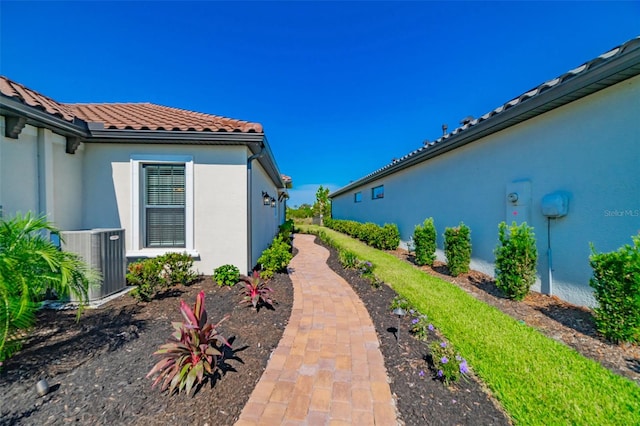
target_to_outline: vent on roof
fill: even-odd
[[[461,126],[462,125],[466,125],[470,123],[474,120],[473,116],[468,116],[464,118],[460,121]]]
[[[447,134],[448,125],[445,122],[445,124],[442,124],[443,137],[444,136]]]

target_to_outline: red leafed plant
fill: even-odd
[[[147,378],[159,372],[152,386],[162,382],[162,392],[168,388],[171,395],[176,388],[180,392],[185,388],[188,395],[195,383],[201,384],[206,376],[212,376],[218,369],[218,361],[223,355],[222,351],[224,345],[231,347],[228,341],[218,333],[217,328],[229,316],[225,317],[215,325],[207,324],[207,313],[204,305],[205,295],[202,291],[197,295],[193,310],[183,300],[179,305],[185,322],[171,322],[175,330],[168,342],[162,345],[154,354],[162,357],[148,373]]]
[[[239,280],[245,284],[244,297],[241,303],[252,304],[257,310],[260,305],[272,306],[273,302],[270,296],[273,291],[269,286],[268,288],[266,284],[262,279],[258,271],[254,271],[251,277],[247,276],[241,276]]]

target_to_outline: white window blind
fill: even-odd
[[[145,247],[155,247],[180,248],[185,246],[185,164],[143,164],[144,173],[145,219]]]

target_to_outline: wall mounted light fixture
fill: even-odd
[[[271,197],[267,192],[263,191],[262,190],[263,201],[263,205],[267,206],[271,205]]]
[[[276,202],[275,198],[272,197],[270,201],[270,204],[272,208],[275,208],[276,206]]]

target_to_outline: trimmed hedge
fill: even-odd
[[[365,223],[349,220],[325,219],[324,225],[329,228],[356,238],[368,245],[377,249],[386,250],[394,250],[399,246],[400,240],[400,235],[397,225],[393,224],[386,224],[382,227],[376,224],[369,222]]]
[[[631,342],[640,343],[640,233],[632,238],[633,246],[627,244],[616,251],[608,253],[596,253],[593,244],[591,248],[590,264],[594,272],[589,284],[594,288],[594,294],[599,307],[594,308],[596,327],[605,337],[614,342]]]

